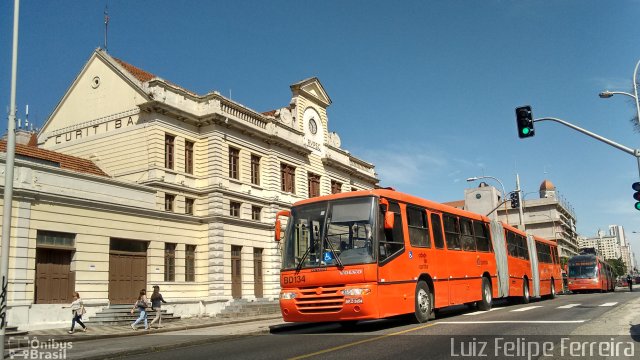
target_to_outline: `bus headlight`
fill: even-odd
[[[368,294],[372,291],[368,288],[349,288],[341,290],[341,293],[346,296],[359,296]]]
[[[280,299],[287,300],[295,299],[296,297],[296,293],[294,292],[281,292],[280,297]]]
[[[568,281],[568,285],[572,285],[573,283],[573,281]]]

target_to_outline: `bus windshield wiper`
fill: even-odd
[[[343,269],[344,267],[344,266],[339,258],[339,257],[336,252],[331,243],[328,239],[328,234],[324,239],[327,243],[329,245],[329,249],[330,249],[335,259],[339,269]]]
[[[304,261],[308,255],[310,251],[315,245],[315,241],[312,241],[310,245],[305,252],[301,258],[298,265],[296,267],[296,274],[299,273],[302,267]]]

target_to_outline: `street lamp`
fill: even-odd
[[[636,64],[633,75],[633,84],[634,94],[626,92],[618,91],[610,91],[606,90],[598,94],[600,98],[611,98],[613,95],[618,94],[628,96],[634,99],[636,107],[637,114],[637,123],[640,127],[640,100],[638,96],[637,81],[636,83],[637,77],[638,69],[640,65],[640,59]],[[640,156],[636,155],[638,163],[639,173],[640,171]]]
[[[491,176],[478,176],[476,177],[471,177],[466,179],[467,182],[471,182],[479,180],[488,178],[492,179],[496,181],[501,185],[502,189],[503,198],[505,209],[506,222],[509,224],[509,218],[507,210],[506,201],[506,192],[505,188],[503,184],[498,178]]]
[[[618,91],[610,91],[606,90],[598,94],[600,98],[609,98],[616,94],[625,95],[631,97],[635,100],[638,119],[640,122],[640,105],[638,95],[637,84],[636,82],[638,69],[640,65],[640,59],[636,64],[633,75],[633,82],[634,94],[626,92]]]

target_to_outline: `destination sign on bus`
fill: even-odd
[[[594,266],[597,264],[594,262],[574,262],[569,265],[576,266]]]

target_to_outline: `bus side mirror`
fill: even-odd
[[[282,226],[280,218],[282,216],[286,217],[290,217],[291,215],[290,211],[288,210],[282,210],[277,212],[275,220],[275,241],[278,242],[281,240],[282,236],[282,231],[281,226]]]
[[[384,229],[387,230],[391,230],[394,228],[395,214],[394,212],[388,211],[384,213]]]
[[[277,219],[275,222],[275,241],[278,242],[281,240],[281,234],[282,236],[281,229],[281,223],[280,219]]]

